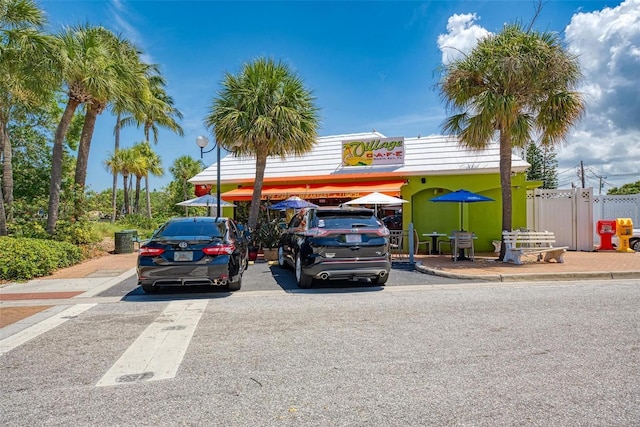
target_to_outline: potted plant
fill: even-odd
[[[265,261],[273,261],[277,260],[277,250],[282,232],[282,228],[280,226],[278,221],[271,221],[269,222],[263,222],[258,229],[258,240],[263,251]]]

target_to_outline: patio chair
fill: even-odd
[[[473,233],[471,232],[456,232],[454,236],[454,240],[453,257],[454,262],[458,260],[461,256],[464,257],[464,249],[467,249],[467,258],[474,262],[474,256]]]
[[[415,228],[414,229],[414,254],[418,255],[420,245],[425,245],[425,249],[427,255],[431,252],[431,241],[429,240],[420,241],[419,238],[419,234]]]
[[[403,234],[404,236],[403,230],[390,230],[390,234],[389,238],[390,244],[391,259],[397,258],[401,258],[404,256],[404,252],[403,245],[404,245],[403,238]]]
[[[438,240],[438,251],[441,255],[442,254],[446,253],[442,250],[443,245],[448,245],[450,250],[452,251],[453,249],[454,244],[453,243],[455,234],[459,231],[452,231],[448,236],[440,240]]]

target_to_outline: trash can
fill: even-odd
[[[634,250],[630,248],[630,239],[633,234],[633,221],[629,218],[616,218],[616,234],[618,237],[618,243],[619,241],[618,250],[620,252],[634,252]]]
[[[114,254],[132,253],[134,250],[134,238],[137,234],[137,230],[123,230],[119,232],[115,232],[115,247]]]

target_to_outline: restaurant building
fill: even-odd
[[[477,251],[493,251],[492,240],[501,238],[501,193],[499,169],[499,144],[493,144],[481,151],[467,149],[461,146],[457,138],[448,136],[388,137],[378,132],[359,133],[320,137],[312,151],[303,156],[292,156],[284,160],[278,157],[270,157],[267,162],[261,199],[270,202],[276,202],[295,195],[319,205],[335,206],[375,191],[404,199],[409,202],[394,208],[401,209],[404,229],[412,222],[418,233],[430,233],[434,231],[448,233],[459,228],[461,214],[464,221],[461,227],[476,233],[478,239],[475,244]],[[256,168],[255,158],[226,156],[220,162],[222,200],[236,202],[251,201]],[[514,155],[512,162],[513,228],[526,226],[526,189],[538,186],[540,182],[526,182],[527,162]],[[430,202],[432,198],[459,189],[464,189],[492,198],[494,202],[463,204]],[[216,186],[217,164],[213,164],[188,181],[207,191]],[[233,216],[232,208],[224,208],[223,214]]]

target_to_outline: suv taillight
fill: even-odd
[[[218,245],[206,247],[201,250],[207,255],[228,255],[232,254],[235,250],[235,246],[232,244],[221,244],[223,245]]]
[[[316,237],[322,237],[328,235],[332,232],[335,232],[335,230],[331,230],[318,228],[310,228],[306,233],[307,236]]]
[[[139,253],[140,256],[158,256],[165,252],[164,248],[146,247],[144,246],[140,248]]]

